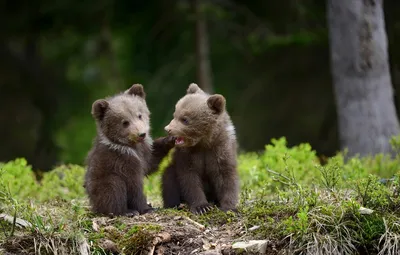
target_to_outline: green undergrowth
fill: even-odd
[[[400,250],[400,200],[399,193],[400,171],[400,155],[392,159],[385,155],[363,158],[355,157],[345,160],[345,153],[339,153],[322,164],[309,144],[302,144],[288,148],[285,138],[273,139],[261,153],[240,153],[238,160],[238,165],[241,182],[240,204],[237,213],[225,213],[215,209],[205,215],[197,216],[191,214],[186,210],[161,209],[155,213],[159,219],[176,222],[176,227],[181,225],[179,217],[188,217],[205,226],[229,229],[233,239],[269,239],[277,249],[286,249],[289,254],[361,254],[366,252],[374,254],[398,254]],[[21,229],[16,222],[0,221],[0,246],[10,252],[21,253],[21,247],[25,247],[25,252],[49,254],[56,248],[59,254],[73,254],[88,246],[92,254],[104,254],[104,240],[111,241],[122,254],[139,254],[148,246],[155,234],[167,230],[162,225],[151,222],[140,224],[129,224],[125,217],[103,218],[106,223],[96,223],[98,217],[90,212],[83,186],[84,167],[76,165],[62,165],[47,173],[38,182],[25,158],[0,164],[0,213],[25,220],[31,225]],[[162,163],[157,173],[145,180],[145,192],[153,206],[161,206],[160,186],[161,174],[169,160],[168,156]],[[400,153],[400,136],[391,140],[392,147]]]

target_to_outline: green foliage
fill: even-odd
[[[394,151],[397,152],[397,156],[399,156],[400,152],[400,135],[392,137],[392,140],[391,138],[390,143]]]
[[[374,209],[378,209],[380,208],[385,209],[389,204],[390,190],[384,185],[380,182],[378,176],[369,174],[366,178],[358,179],[353,181],[355,189],[357,193],[357,198],[363,206]]]
[[[344,160],[345,153],[340,153],[328,159],[327,163],[322,165],[309,144],[302,144],[288,148],[285,137],[273,140],[261,152],[239,153],[238,166],[241,179],[241,191],[239,213],[224,213],[217,209],[213,209],[207,214],[199,216],[191,215],[187,210],[177,211],[172,209],[157,211],[158,218],[169,217],[178,219],[177,226],[182,226],[182,220],[188,217],[208,227],[244,226],[246,234],[255,239],[266,239],[274,241],[281,248],[293,253],[315,254],[319,253],[334,254],[352,254],[365,250],[375,253],[395,254],[399,247],[400,225],[398,214],[400,207],[399,189],[400,157],[390,158],[386,155],[363,158],[356,157]],[[30,240],[50,249],[55,244],[70,251],[79,249],[71,243],[77,243],[83,235],[91,244],[91,251],[96,254],[104,254],[101,245],[105,238],[113,241],[123,251],[133,253],[146,246],[150,242],[153,234],[162,231],[162,226],[156,225],[131,226],[118,217],[112,222],[115,227],[93,231],[92,215],[88,209],[86,196],[83,187],[84,167],[77,165],[62,165],[49,172],[44,173],[40,183],[36,181],[31,169],[24,159],[17,159],[1,165],[1,175],[0,198],[3,203],[1,210],[15,218],[21,217],[31,224],[29,231],[41,234]],[[144,189],[149,201],[155,206],[161,206],[160,183],[161,175],[171,158],[171,152],[161,163],[158,172],[145,179]],[[17,229],[15,223],[0,221],[0,235],[10,240]]]
[[[2,186],[5,190],[9,190],[12,197],[22,199],[27,199],[31,197],[36,195],[39,187],[38,183],[35,177],[34,173],[29,165],[28,165],[26,160],[22,158],[19,158],[12,161],[8,162],[1,166],[1,176]]]
[[[258,154],[252,153],[240,155],[239,168],[243,178],[242,203],[252,199],[253,203],[242,208],[247,226],[260,226],[255,233],[258,238],[264,238],[272,240],[287,240],[286,248],[295,253],[314,254],[318,253],[335,254],[353,254],[363,249],[379,251],[378,247],[382,247],[391,254],[397,254],[397,231],[389,233],[387,225],[398,219],[397,214],[399,203],[398,195],[400,162],[399,157],[391,158],[387,155],[378,155],[374,157],[359,158],[355,157],[345,161],[344,157],[345,153],[340,153],[329,159],[325,165],[321,165],[309,145],[304,144],[290,148],[286,148],[286,140],[282,138],[278,140],[273,140],[271,145],[267,145],[265,151]],[[386,240],[383,247],[381,240]],[[388,218],[390,223],[385,222]]]
[[[342,168],[337,165],[339,164],[332,163],[332,164],[325,166],[317,166],[320,171],[322,177],[321,180],[323,186],[329,190],[333,191],[338,185],[340,181],[342,174]]]
[[[316,153],[309,144],[301,144],[288,149],[286,138],[283,137],[279,139],[272,139],[271,144],[265,146],[265,151],[259,154],[253,153],[246,153],[239,155],[239,162],[238,166],[243,186],[257,187],[257,189],[253,189],[253,192],[266,192],[269,194],[277,189],[285,187],[288,182],[293,184],[300,183],[309,184],[313,183],[318,179],[320,175],[316,168],[319,163]],[[273,182],[279,178],[280,182]]]
[[[50,201],[56,199],[63,199],[67,201],[78,198],[83,198],[85,195],[85,191],[83,187],[84,175],[85,170],[83,167],[76,165],[63,165],[56,168],[52,171],[44,175],[41,181],[41,185],[38,193],[38,197],[39,201]]]

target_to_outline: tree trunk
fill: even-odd
[[[348,149],[348,157],[358,154],[361,156],[374,155],[378,153],[393,153],[389,141],[392,136],[399,134],[399,125],[394,104],[394,98],[388,60],[387,38],[385,28],[382,0],[327,0],[328,6],[328,17],[331,55],[331,68],[337,109],[341,149]]]
[[[209,48],[207,26],[206,19],[202,10],[201,1],[199,0],[192,0],[192,4],[195,15],[195,28],[196,34],[195,38],[196,56],[196,76],[199,86],[205,91],[210,94],[214,92],[212,82],[211,66],[209,54]]]

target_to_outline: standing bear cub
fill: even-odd
[[[95,213],[119,215],[129,215],[142,214],[154,210],[148,203],[143,191],[143,181],[144,177],[156,171],[161,160],[174,145],[170,138],[159,138],[153,142],[150,136],[150,113],[145,100],[145,93],[142,85],[136,84],[124,92],[105,99],[96,100],[92,106],[92,115],[96,121],[97,133],[93,146],[87,157],[87,169],[84,186],[88,195],[92,209]]]
[[[201,214],[211,209],[213,204],[217,205],[222,211],[236,211],[239,193],[239,179],[237,169],[237,144],[234,126],[226,110],[226,99],[220,94],[210,95],[201,90],[196,84],[192,83],[187,90],[187,94],[178,101],[175,107],[174,118],[165,128],[166,132],[171,136],[175,137],[175,148],[170,165],[166,168],[162,178],[162,192],[164,207],[169,208],[179,206],[180,202],[187,203],[192,213]]]

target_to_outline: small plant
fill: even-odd
[[[378,255],[392,255],[399,254],[400,250],[400,221],[396,220],[388,223],[388,221],[384,217],[383,221],[384,227],[384,232],[379,239],[379,245],[378,243],[379,251]]]
[[[355,189],[357,193],[357,197],[362,205],[369,208],[375,209],[379,209],[383,210],[389,206],[389,202],[390,192],[388,188],[380,182],[378,177],[374,175],[368,175],[368,177],[358,180],[353,181]]]
[[[320,172],[322,177],[321,179],[323,186],[331,192],[335,190],[342,176],[342,169],[337,162],[336,164],[332,164],[324,166],[317,166]]]
[[[3,176],[5,175],[6,171],[5,167],[3,165],[0,169],[0,199],[1,205],[8,207],[12,214],[13,219],[10,228],[8,228],[9,224],[10,223],[4,222],[1,218],[0,221],[0,226],[5,237],[12,237],[14,234],[16,226],[17,214],[19,209],[19,205],[17,201],[13,198],[10,190],[10,186],[6,184],[3,180]],[[0,211],[4,210],[0,207]]]
[[[396,153],[398,157],[400,153],[400,135],[396,136],[393,136],[390,141],[390,143],[392,147],[392,148]]]

